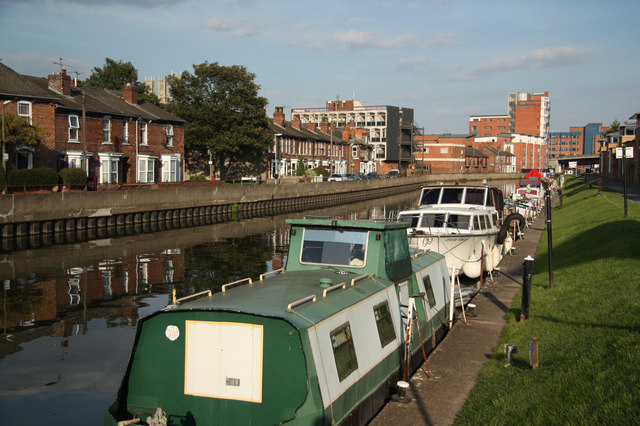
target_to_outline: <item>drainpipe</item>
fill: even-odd
[[[138,181],[138,176],[137,171],[138,165],[137,161],[138,159],[139,131],[139,125],[140,119],[139,117],[136,121],[136,147],[134,164],[135,180],[136,184]]]

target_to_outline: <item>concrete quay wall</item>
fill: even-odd
[[[214,185],[197,187],[181,186],[153,189],[135,189],[89,192],[73,192],[0,195],[0,238],[26,237],[36,234],[46,234],[168,220],[215,215],[243,214],[250,211],[253,216],[267,215],[286,210],[295,211],[358,201],[416,190],[422,185],[439,181],[455,181],[464,178],[468,181],[474,179],[515,179],[515,175],[419,175],[399,178],[338,182],[310,182],[230,186]]]

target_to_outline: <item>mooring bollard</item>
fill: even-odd
[[[398,393],[391,395],[391,399],[396,402],[407,403],[411,402],[411,397],[406,394],[406,393],[410,386],[409,383],[403,380],[397,381],[397,385]]]
[[[530,303],[531,295],[531,283],[533,263],[534,259],[530,256],[524,259],[523,284],[522,295],[521,312],[520,319],[521,321],[525,320],[529,318]]]

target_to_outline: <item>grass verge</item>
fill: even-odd
[[[519,323],[521,294],[516,295],[500,340],[491,359],[485,366],[465,406],[456,420],[456,424],[518,424],[537,425],[560,424],[639,424],[640,396],[640,210],[636,204],[629,202],[628,218],[623,218],[623,199],[620,194],[604,189],[601,196],[597,196],[597,188],[588,188],[566,198],[562,207],[552,211],[554,287],[549,288],[548,269],[547,233],[545,229],[536,253],[529,320]],[[535,337],[539,338],[539,368],[533,370],[529,365],[528,343]],[[516,344],[519,349],[511,366],[507,367],[504,344]],[[572,179],[564,193],[583,182]]]

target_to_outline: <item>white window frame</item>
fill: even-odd
[[[119,176],[118,171],[119,161],[122,154],[120,153],[106,152],[108,153],[99,153],[100,169],[100,175],[99,183],[104,184],[112,184],[119,183]]]
[[[140,144],[143,146],[148,146],[148,123],[141,120],[140,125]]]
[[[155,182],[155,162],[157,158],[156,156],[144,155],[139,155],[138,159],[137,176],[137,182],[146,183],[151,183]]]
[[[17,115],[22,118],[29,120],[29,124],[32,124],[32,102],[28,101],[18,101],[16,107]],[[27,113],[21,112],[21,107],[25,107],[26,105],[28,112]]]
[[[171,147],[173,146],[174,130],[173,125],[169,124],[168,123],[165,127],[166,137],[166,142],[167,146]]]
[[[126,118],[124,121],[123,119],[123,125],[122,140],[123,144],[129,144],[129,140],[128,136],[129,130],[129,122]]]
[[[109,116],[105,116],[103,117],[102,126],[102,143],[105,144],[111,144],[111,117]]]
[[[68,116],[68,142],[72,142],[77,143],[79,142],[79,129],[80,131],[79,115],[72,114]]]
[[[176,154],[165,154],[161,156],[162,172],[162,182],[180,182],[180,155]]]
[[[66,153],[67,164],[69,168],[82,168],[83,160],[83,152],[74,150],[73,151],[69,150]],[[85,153],[87,164],[89,159],[93,154],[89,152]],[[88,173],[88,167],[84,167],[85,173],[89,174]]]
[[[441,147],[440,149],[440,153],[443,154],[448,154],[449,150],[448,151],[448,147]]]
[[[353,145],[352,148],[352,158],[357,158],[358,156],[358,152],[357,145]]]

